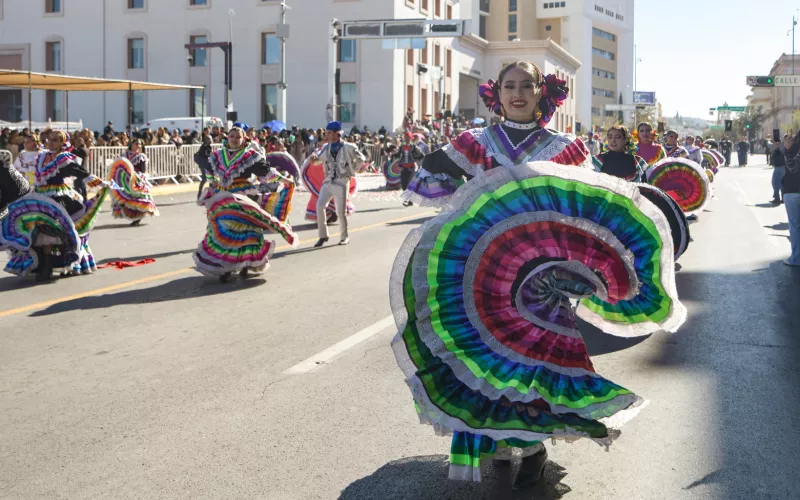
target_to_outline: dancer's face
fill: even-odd
[[[141,152],[141,147],[139,142],[135,142],[131,144],[131,151],[135,152],[133,153],[137,153]]]
[[[228,144],[231,149],[237,149],[241,147],[244,139],[240,130],[236,129],[229,133],[228,138]]]
[[[621,131],[616,129],[608,130],[607,139],[610,151],[619,152],[623,151],[627,141]]]
[[[672,147],[676,146],[678,138],[677,134],[669,134],[667,135],[666,136],[666,145]]]
[[[35,141],[31,138],[25,138],[24,141],[24,145],[25,151],[32,152],[37,150],[37,147]]]
[[[639,141],[645,144],[649,144],[652,143],[652,128],[647,125],[641,125],[638,130]]]
[[[58,134],[50,134],[47,141],[48,149],[51,151],[57,152],[61,150],[63,146],[63,142],[59,138]]]
[[[537,105],[541,94],[540,90],[535,83],[532,76],[525,71],[519,68],[513,68],[506,72],[500,85],[500,101],[507,118],[514,121],[525,122],[533,120]]]

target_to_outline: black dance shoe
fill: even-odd
[[[513,489],[518,491],[529,488],[538,482],[542,475],[547,459],[547,449],[543,447],[538,453],[523,458],[517,475],[513,484]]]

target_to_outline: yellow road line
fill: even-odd
[[[0,318],[11,316],[45,308],[60,303],[87,297],[104,294],[139,285],[161,280],[194,271],[194,268],[184,268],[177,270],[168,272],[101,288],[54,299],[17,308],[8,310],[0,311]],[[436,212],[425,212],[355,228],[348,231],[351,233],[358,232],[379,227],[386,226],[390,224],[432,215]],[[292,249],[291,245],[283,245],[276,248],[276,251],[288,250]],[[334,233],[329,236],[334,237],[339,235],[339,233]],[[298,247],[298,249],[304,247],[310,247],[310,244]]]

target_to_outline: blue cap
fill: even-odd
[[[238,122],[238,121],[233,124],[234,129],[235,128],[239,128],[246,132],[249,130],[249,126],[246,124],[242,122]]]
[[[327,125],[326,130],[337,132],[339,132],[342,130],[342,126],[341,122],[336,121],[332,121]]]

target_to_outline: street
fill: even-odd
[[[447,481],[449,439],[418,423],[412,399],[388,344],[395,332],[388,299],[388,280],[395,255],[408,231],[436,213],[431,208],[402,208],[399,193],[379,191],[383,177],[367,178],[354,202],[358,212],[350,219],[351,245],[339,247],[336,225],[329,246],[312,250],[317,227],[302,220],[308,194],[296,196],[291,220],[302,240],[298,250],[281,243],[265,276],[224,284],[193,271],[192,253],[203,236],[207,220],[192,191],[155,197],[162,215],[133,228],[104,211],[89,240],[98,262],[155,258],[155,263],[125,269],[103,268],[92,276],[67,278],[43,286],[3,273],[0,287],[0,499],[204,498],[272,499],[492,499],[496,498],[653,499],[788,499],[800,496],[797,409],[800,405],[800,272],[780,263],[789,253],[787,216],[783,206],[772,207],[771,170],[759,154],[747,168],[723,168],[715,179],[715,198],[691,229],[694,241],[680,261],[677,287],[690,316],[679,332],[632,339],[609,337],[585,325],[581,326],[598,372],[649,400],[651,404],[627,425],[609,452],[590,442],[547,444],[549,456],[545,480],[534,491],[511,492],[508,478],[489,469],[480,484]]]

